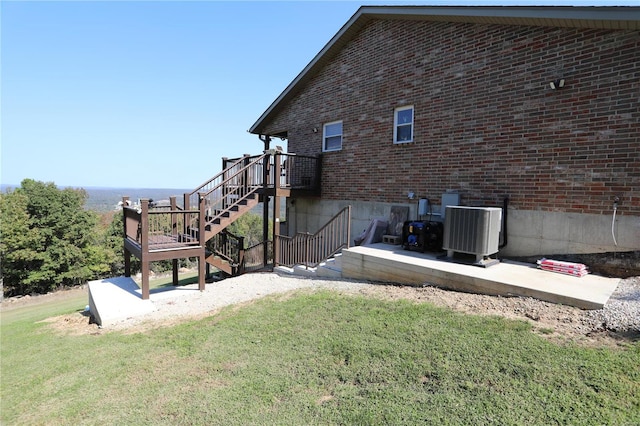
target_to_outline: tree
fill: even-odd
[[[250,212],[242,216],[232,223],[228,228],[229,231],[235,235],[245,237],[245,247],[249,247],[259,243],[263,242],[263,219],[260,214],[252,213]],[[269,221],[270,236],[271,235],[272,221]]]
[[[43,263],[45,255],[43,251],[44,240],[38,229],[34,227],[27,211],[28,198],[25,194],[13,193],[0,194],[0,245],[1,269],[4,291],[6,295],[28,294],[31,288],[28,283],[30,271],[36,270]]]
[[[77,285],[95,277],[106,270],[104,264],[97,260],[103,256],[96,246],[96,234],[97,214],[83,209],[87,195],[84,190],[67,188],[60,191],[53,183],[46,183],[25,179],[18,188],[13,191],[2,195],[2,271],[5,294],[9,295],[47,292],[59,287]]]

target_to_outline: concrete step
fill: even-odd
[[[342,278],[342,272],[341,255],[337,257],[329,259],[325,262],[321,263],[316,269],[316,273],[318,276],[330,278]]]
[[[280,272],[286,274],[293,275],[309,277],[313,277],[317,276],[316,269],[318,268],[306,268],[300,265],[293,266],[295,267],[277,266],[273,271]]]
[[[343,256],[341,251],[340,253],[335,254],[333,258],[332,258],[334,262],[336,270],[337,269],[342,269],[342,260]]]
[[[339,269],[334,269],[330,267],[326,266],[319,266],[316,272],[317,276],[327,278],[342,278],[342,271]]]
[[[282,273],[301,276],[312,277],[335,278],[342,278],[342,255],[338,254],[333,258],[321,263],[318,267],[314,268],[297,265],[292,268],[281,266],[276,267],[275,270]]]

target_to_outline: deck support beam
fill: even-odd
[[[281,153],[277,150],[274,155],[273,167],[274,193],[273,220],[273,234],[272,243],[273,247],[272,251],[273,255],[273,267],[279,263],[279,247],[280,225],[281,196],[283,196],[280,175],[281,177]]]
[[[263,265],[268,265],[268,251],[266,248],[266,243],[269,239],[269,198],[268,194],[270,169],[269,171],[270,161],[270,154],[264,157],[263,170],[263,196],[263,239],[265,246],[263,252]],[[269,150],[270,138],[267,134],[263,139],[265,147],[265,153]]]

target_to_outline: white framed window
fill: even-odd
[[[414,106],[405,106],[394,109],[394,130],[393,143],[407,143],[413,141],[413,132],[414,110]]]
[[[326,123],[323,127],[323,152],[332,151],[337,151],[342,149],[342,121],[336,121],[334,122]]]

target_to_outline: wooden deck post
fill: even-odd
[[[131,277],[131,253],[126,249],[126,245],[123,244],[124,264],[124,273],[125,277]],[[127,235],[127,222],[124,208],[125,209],[129,203],[129,196],[122,196],[123,220],[123,224],[124,238],[126,241]]]
[[[252,179],[249,175],[249,170],[248,166],[250,162],[250,154],[244,154],[244,157],[243,166],[245,170],[242,176],[242,181],[241,183],[242,187],[241,194],[238,194],[243,196],[249,192],[249,187],[252,183]]]
[[[273,220],[273,238],[272,243],[273,263],[274,267],[279,264],[280,258],[279,248],[280,226],[281,193],[281,181],[280,177],[281,171],[281,155],[279,151],[276,151],[273,156],[273,170],[272,168],[274,191]]]
[[[179,282],[178,269],[178,259],[172,259],[172,281],[174,286],[177,286]],[[171,224],[172,228],[171,232],[173,237],[177,239],[178,232],[177,225],[178,225],[177,216],[174,212],[171,215]],[[176,197],[171,195],[170,200],[170,207],[171,211],[177,211],[177,206]]]
[[[177,286],[179,282],[178,265],[178,259],[172,259],[172,285]]]
[[[221,180],[223,183],[221,190],[221,209],[225,209],[227,205],[228,199],[227,201],[227,196],[229,191],[228,188],[228,184],[223,182],[226,182],[229,176],[227,169],[229,161],[227,157],[222,157],[222,175]]]
[[[148,259],[149,249],[149,225],[148,221],[149,201],[148,199],[141,199],[141,218],[140,216],[141,223],[141,258],[142,290],[142,299],[145,300],[149,299],[150,290],[149,289],[149,285],[150,263]]]
[[[183,196],[183,208],[185,211],[190,209],[190,200],[189,193],[184,193]]]
[[[269,238],[269,228],[268,230],[269,222],[269,198],[268,193],[270,172],[269,168],[272,156],[270,154],[266,154],[263,160],[263,195],[262,193],[263,201],[263,239],[265,246],[263,252],[263,264],[265,267],[268,263],[268,250],[266,249],[266,245]],[[265,143],[267,147],[268,142],[265,142]],[[269,139],[268,135],[266,138]]]
[[[199,206],[198,207],[198,222],[199,226],[198,235],[198,245],[201,246],[200,254],[198,257],[198,287],[201,292],[205,290],[205,251],[206,238],[205,231],[206,233],[205,222],[205,195],[202,193],[198,193]]]
[[[238,263],[238,269],[236,270],[236,274],[243,274],[244,272],[245,263],[244,259],[245,255],[245,249],[244,236],[240,236],[238,242],[239,246]]]
[[[178,235],[177,222],[177,216],[175,213],[171,213],[172,236],[176,236]],[[170,199],[170,210],[172,211],[176,211],[177,209],[177,205],[176,196],[171,196]]]

